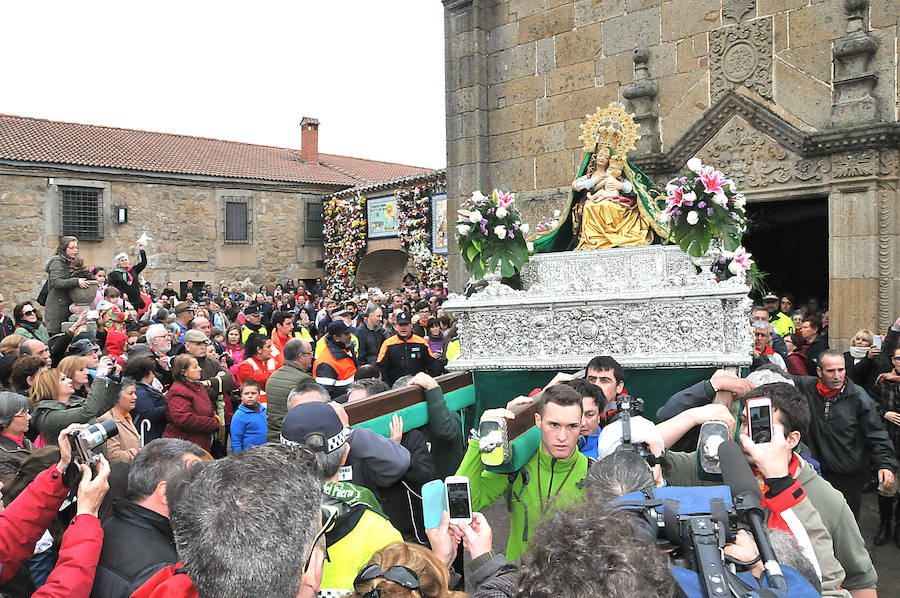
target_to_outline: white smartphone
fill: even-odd
[[[746,414],[749,430],[749,435],[755,444],[763,444],[771,442],[773,434],[773,424],[771,399],[767,397],[760,397],[747,400],[746,405]]]
[[[879,335],[874,335],[873,337],[873,341],[872,346],[876,348],[881,349],[882,347],[882,337]]]
[[[451,525],[468,524],[472,522],[472,513],[470,493],[469,480],[466,476],[448,476],[444,482]]]

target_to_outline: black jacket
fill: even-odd
[[[103,524],[104,540],[90,598],[127,598],[155,573],[167,566],[176,564],[179,560],[175,547],[173,534],[168,518],[132,502],[122,499],[113,499],[113,516]]]
[[[873,373],[875,362],[867,356],[862,358],[856,363],[849,351],[843,353],[845,364],[846,376],[859,386],[865,389],[867,393],[871,394],[875,377]]]
[[[828,340],[826,336],[820,333],[812,342],[807,345],[806,355],[808,360],[807,365],[808,372],[810,376],[816,376],[817,374],[816,369],[818,365],[821,354],[828,349]]]
[[[877,469],[887,469],[894,472],[898,469],[893,444],[890,440],[875,403],[863,389],[848,378],[843,390],[829,401],[819,394],[816,387],[819,378],[807,376],[793,376],[796,385],[806,396],[810,409],[810,425],[808,433],[804,433],[803,442],[809,446],[813,456],[820,462],[823,474],[847,475],[866,471],[870,455]],[[826,407],[828,411],[827,420],[825,415]]]
[[[407,375],[414,375],[420,372],[426,372],[432,376],[440,375],[447,360],[443,358],[436,358],[431,351],[427,342],[421,337],[414,335],[404,340],[397,334],[387,339],[382,345],[377,364],[382,373],[382,378],[388,385],[393,385],[396,380]]]
[[[109,274],[109,283],[121,292],[137,310],[141,310],[146,306],[140,295],[140,284],[139,275],[147,265],[147,260],[145,250],[140,250],[140,262],[132,267],[130,271],[126,274],[120,271],[114,269]]]
[[[359,365],[369,364],[376,365],[377,359],[381,346],[388,336],[384,328],[380,326],[374,330],[370,330],[364,322],[363,324],[356,329],[355,333],[359,342],[358,351],[358,361]]]
[[[425,438],[420,430],[414,429],[404,433],[400,443],[410,452],[410,466],[402,480],[389,487],[378,488],[376,493],[386,515],[397,530],[400,531],[406,541],[427,545],[427,537],[425,533],[421,495],[421,488],[425,483],[439,478],[434,461],[428,450]]]

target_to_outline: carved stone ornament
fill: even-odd
[[[524,292],[499,293],[488,288],[467,298],[453,295],[444,307],[456,315],[463,354],[448,366],[453,370],[540,369],[582,368],[596,354],[610,354],[627,368],[744,366],[750,364],[752,344],[746,327],[749,308],[748,287],[736,277],[720,283],[699,277],[689,257],[676,246],[652,246],[536,255],[521,270]]]
[[[698,154],[704,163],[715,164],[724,171],[729,173],[741,189],[751,189],[765,187],[772,184],[805,183],[820,183],[830,168],[828,158],[803,159],[792,153],[768,136],[755,129],[740,117],[734,117]]]
[[[722,13],[723,17],[723,22],[728,23],[737,23],[741,22],[746,18],[752,18],[756,8],[756,0],[724,0]]]
[[[896,176],[898,164],[898,158],[896,150],[882,150],[871,149],[860,151],[836,154],[832,156],[832,174],[835,179],[844,178],[882,176]]]
[[[716,102],[729,90],[741,85],[753,90],[766,99],[772,99],[772,53],[773,44],[772,21],[767,18],[720,28],[710,33],[710,85],[712,102]]]

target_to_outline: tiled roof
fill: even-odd
[[[54,121],[0,114],[0,159],[17,161],[102,167],[138,171],[274,181],[349,186],[424,172],[427,168],[319,153],[320,164],[310,164],[301,159],[299,150],[172,134]]]

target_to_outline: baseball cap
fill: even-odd
[[[407,311],[404,311],[398,314],[397,313],[395,320],[398,325],[410,324],[412,318],[411,313]]]
[[[182,301],[175,306],[174,313],[177,315],[189,311],[193,310],[192,305],[186,301]]]
[[[83,356],[99,349],[99,347],[92,339],[86,338],[82,338],[72,343],[69,348],[68,352],[70,355]]]
[[[766,302],[775,301],[779,301],[779,297],[773,293],[769,293],[764,296],[763,301]]]
[[[290,446],[307,445],[307,440],[314,435],[322,436],[323,443],[319,446],[307,446],[308,449],[317,452],[330,453],[343,447],[350,433],[349,429],[345,428],[335,410],[326,403],[315,402],[301,404],[289,410],[283,421],[280,439],[281,443]]]
[[[326,330],[326,334],[332,336],[341,334],[346,332],[350,330],[346,323],[342,321],[334,321],[329,324]]]
[[[348,317],[352,315],[350,311],[346,309],[342,309],[333,313],[332,312],[332,317],[336,318],[343,317]]]
[[[184,342],[202,343],[209,344],[212,342],[202,331],[194,329],[185,332],[184,337]]]

